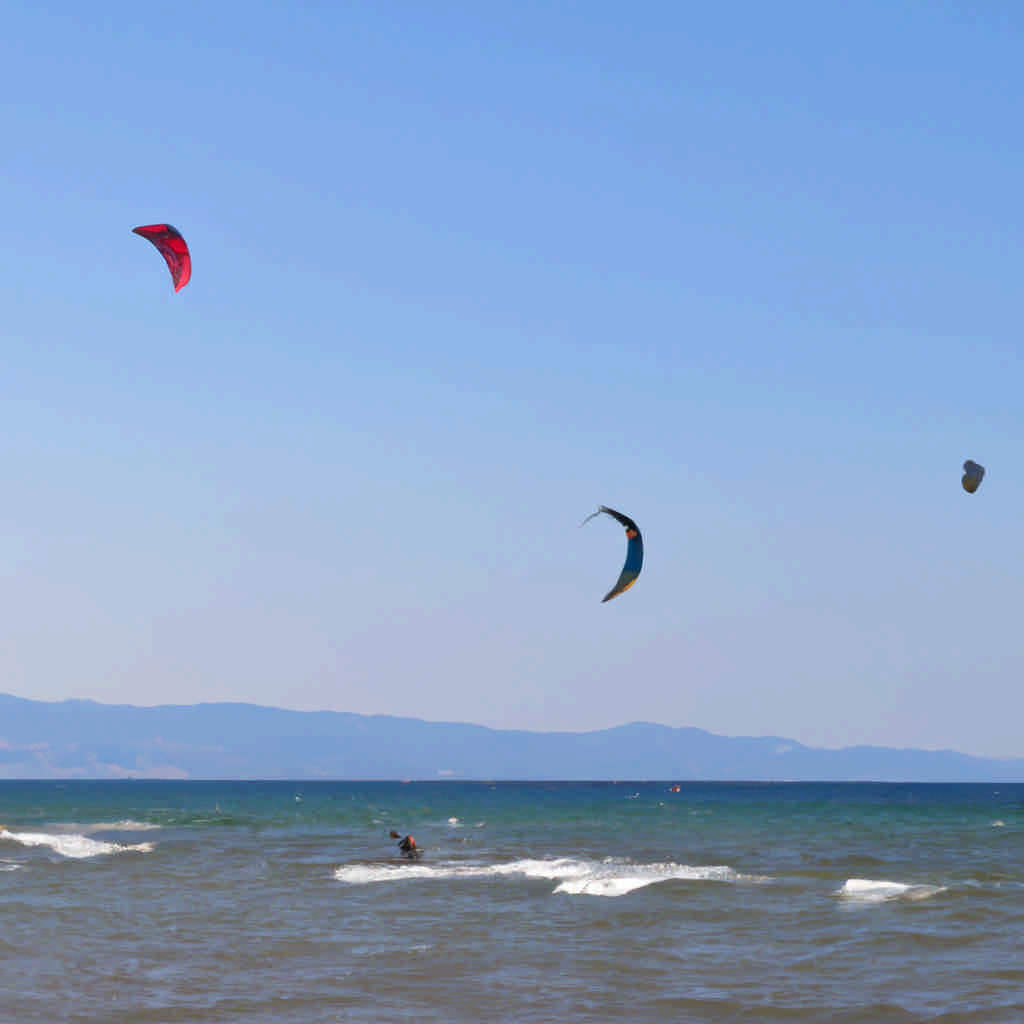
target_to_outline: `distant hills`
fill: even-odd
[[[583,733],[552,733],[490,729],[475,725],[334,712],[302,712],[238,703],[145,707],[101,704],[85,700],[41,702],[0,694],[0,779],[59,778],[300,779],[550,779],[985,781],[1024,781],[1024,759],[986,759],[953,752],[859,746],[837,750],[817,749],[780,737],[725,737],[702,730],[638,723]]]

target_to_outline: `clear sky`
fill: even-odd
[[[60,1],[8,7],[0,67],[0,182],[3,198],[0,442],[0,690],[31,698],[154,704],[223,700],[475,722],[495,727],[578,731],[643,720],[737,735],[779,734],[819,747],[869,743],[1024,756],[1024,371],[1020,325],[1024,7],[1014,3],[871,2],[442,2],[86,4]],[[577,527],[601,502],[633,516],[645,534],[646,566],[634,589],[603,606],[626,552],[623,530],[606,516]],[[130,228],[165,219],[181,229],[193,252],[193,282],[176,296],[160,255]],[[958,483],[966,457],[988,468],[981,491],[968,497]]]

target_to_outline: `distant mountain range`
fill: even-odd
[[[638,723],[583,733],[550,733],[491,729],[474,725],[334,712],[300,712],[240,703],[145,707],[101,704],[86,700],[41,702],[0,694],[0,778],[356,779],[745,780],[1024,781],[1024,759],[986,759],[953,752],[861,746],[837,750],[817,749],[780,737],[724,737],[698,729]]]

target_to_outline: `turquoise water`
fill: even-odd
[[[392,1021],[1022,1021],[1024,1012],[1024,785],[746,784],[645,782],[596,783],[0,782],[0,1021],[230,1021],[263,1022]],[[398,860],[390,830],[414,833],[425,855],[415,864]]]

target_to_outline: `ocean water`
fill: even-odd
[[[0,1022],[237,1022],[656,1022],[1024,1022],[1024,785],[843,784],[617,783],[63,782],[0,782]],[[413,833],[425,853],[418,862],[400,862],[390,830]]]

